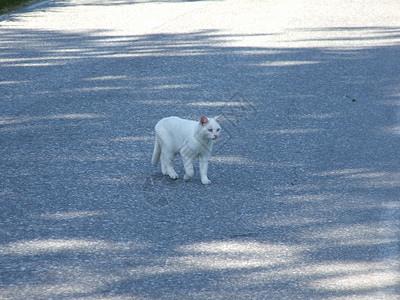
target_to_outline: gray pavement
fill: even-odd
[[[150,1],[49,0],[0,18],[0,299],[400,299],[400,152],[400,3],[396,1],[305,1]],[[192,182],[167,180],[150,162],[153,146],[153,127],[160,118],[173,115],[194,120],[203,115],[224,115],[223,130],[214,150],[209,170],[210,186],[202,186],[197,168]],[[177,159],[176,164],[182,179],[183,164]]]

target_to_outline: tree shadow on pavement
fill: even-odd
[[[241,36],[228,36],[217,31],[136,36],[116,36],[95,32],[68,34],[59,31],[0,29],[0,141],[0,227],[0,298],[137,299],[317,299],[353,296],[371,298],[383,294],[395,297],[399,292],[399,190],[398,129],[393,111],[398,108],[399,44],[346,49],[309,47],[287,48],[233,47],[227,41]],[[216,116],[222,112],[226,117],[223,129],[227,134],[222,146],[217,143],[210,167],[211,187],[202,187],[198,173],[190,182],[170,181],[150,164],[153,142],[153,127],[160,118],[171,115],[194,119],[203,115]],[[398,39],[399,28],[325,28],[320,31],[355,32],[362,38],[347,38],[355,42],[371,37],[375,41]]]

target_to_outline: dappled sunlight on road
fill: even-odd
[[[141,141],[154,142],[154,136],[149,136],[145,135],[147,136],[128,136],[118,137],[107,139],[100,139],[90,140],[90,142],[101,142],[105,143],[110,142],[136,142]]]
[[[118,242],[118,243],[89,239],[49,239],[12,243],[0,247],[0,256],[10,257],[18,255],[28,256],[45,255],[51,262],[52,267],[36,266],[34,273],[42,278],[48,278],[47,283],[39,284],[33,283],[27,287],[16,282],[11,286],[0,288],[0,293],[7,297],[23,297],[29,296],[43,297],[89,295],[95,295],[101,291],[130,281],[133,289],[140,294],[140,287],[134,284],[143,280],[156,281],[163,277],[170,278],[172,284],[182,276],[197,276],[203,273],[213,274],[214,279],[207,289],[208,293],[218,289],[227,296],[232,290],[242,295],[253,289],[258,290],[272,286],[276,286],[274,293],[280,294],[282,287],[279,283],[284,283],[286,289],[295,295],[296,289],[308,287],[310,295],[323,291],[331,291],[358,294],[362,297],[379,297],[379,290],[386,290],[388,295],[395,295],[395,288],[400,282],[399,272],[386,262],[338,261],[316,263],[312,262],[305,264],[307,254],[312,246],[305,243],[301,247],[289,244],[275,244],[263,242],[240,240],[202,242],[177,246],[158,258],[149,256],[147,260],[138,259],[138,253],[153,246],[147,244]],[[77,258],[83,255],[97,257],[97,263],[87,261],[78,265],[75,260],[68,264],[54,262],[51,257],[68,253]],[[104,264],[112,266],[107,271],[100,267]],[[31,266],[26,264],[24,271],[31,270]]]
[[[129,244],[121,244],[111,243],[99,240],[79,239],[49,239],[47,240],[42,240],[24,241],[1,246],[0,249],[0,255],[33,255],[48,254],[60,252],[83,252],[94,253],[100,251],[126,251]]]
[[[24,123],[41,121],[58,120],[64,120],[62,119],[69,120],[89,119],[100,118],[104,118],[105,116],[97,114],[62,114],[58,115],[38,116],[33,117],[29,116],[23,117],[0,117],[0,126]]]
[[[97,211],[79,211],[75,212],[59,212],[50,214],[48,213],[40,215],[40,218],[50,220],[66,220],[83,218],[96,216],[100,216],[105,214],[105,212]]]
[[[347,265],[345,270],[335,275],[331,275],[327,278],[317,280],[309,285],[318,290],[343,291],[348,293],[361,292],[367,294],[363,297],[367,296],[371,297],[374,295],[375,299],[392,299],[386,297],[396,297],[397,293],[394,288],[400,284],[400,274],[394,270],[388,269],[387,264],[381,264],[377,266],[367,266],[352,272],[351,270],[351,266]],[[390,294],[384,295],[375,291],[380,289],[383,290],[387,288],[393,289]],[[331,266],[322,266],[325,268],[329,268]]]
[[[288,264],[297,259],[296,254],[301,250],[295,247],[292,248],[286,245],[277,245],[242,241],[217,241],[208,243],[206,242],[198,244],[183,246],[179,247],[177,251],[184,254],[175,258],[170,258],[167,262],[167,266],[169,264],[178,266],[178,270],[181,268],[191,270],[214,270],[237,269],[246,269],[271,267],[275,265],[284,264]]]
[[[377,170],[365,168],[359,169],[345,169],[329,171],[325,171],[318,173],[312,175],[314,176],[328,178],[342,178],[346,180],[348,185],[357,186],[361,188],[373,188],[396,187],[400,187],[400,172],[384,172]]]
[[[223,101],[213,101],[211,102],[196,102],[188,103],[187,105],[191,106],[208,107],[238,107],[242,108],[244,106],[249,106],[254,105],[254,104],[247,102],[247,103],[231,101],[221,102]]]
[[[396,299],[400,286],[400,210],[398,190],[400,186],[399,157],[399,67],[400,25],[395,1],[324,1],[246,1],[124,0],[118,1],[74,0],[40,2],[36,9],[27,9],[0,18],[0,213],[0,297],[19,299],[189,299]],[[172,181],[150,164],[154,143],[154,126],[159,119],[171,115],[197,120],[202,115],[212,116],[223,115],[221,135],[214,144],[209,169],[212,185],[204,187],[197,178],[184,183],[182,161],[175,161],[180,179]],[[194,176],[200,177],[196,163]]]
[[[394,244],[400,242],[399,237],[396,237],[397,229],[395,226],[389,227],[383,227],[381,222],[374,222],[376,223],[335,225],[334,227],[330,228],[327,226],[321,226],[321,229],[317,230],[305,230],[299,237],[306,241],[312,239],[328,245],[330,244],[340,246],[371,246],[383,244]]]
[[[211,163],[212,162],[231,165],[244,165],[248,167],[252,166],[267,167],[280,167],[284,168],[291,167],[299,167],[303,165],[301,164],[297,164],[293,162],[269,162],[252,160],[248,158],[241,156],[225,156],[217,155],[210,158]]]

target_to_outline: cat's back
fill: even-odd
[[[181,130],[190,128],[194,126],[197,122],[180,118],[175,116],[170,116],[172,117],[167,117],[162,119],[156,124],[155,129],[160,129],[162,128],[175,130],[176,129],[181,129]]]
[[[197,122],[180,118],[178,117],[172,116],[161,119],[155,126],[155,131],[157,136],[165,141],[169,141],[177,144],[182,143],[186,140],[193,136],[195,130],[197,126]]]

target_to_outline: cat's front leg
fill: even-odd
[[[211,180],[209,180],[207,176],[208,168],[208,157],[200,156],[199,159],[199,165],[201,178],[201,182],[206,185],[209,184],[211,184]]]

